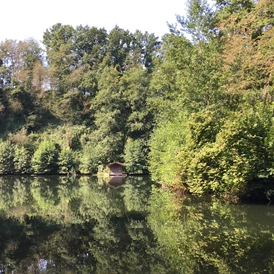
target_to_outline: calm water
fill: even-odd
[[[157,189],[147,178],[138,177],[128,178],[123,182],[115,181],[110,182],[92,177],[83,177],[76,179],[61,177],[0,177],[0,273],[100,273],[104,274],[129,273],[184,273],[188,274],[195,273],[260,273],[274,273],[274,207],[261,205],[231,205],[218,200],[193,198],[195,197],[180,198],[166,190]]]

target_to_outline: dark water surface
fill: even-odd
[[[124,182],[93,177],[68,178],[64,177],[0,177],[0,273],[100,273],[104,274],[129,273],[184,273],[188,274],[195,273],[250,273],[274,273],[274,207],[263,205],[232,205],[218,200],[193,197],[182,198],[171,192],[156,188],[147,177],[127,177]]]

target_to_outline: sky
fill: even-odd
[[[124,29],[133,32],[137,29],[151,33],[155,33],[155,35],[160,37],[168,32],[167,22],[172,23],[176,23],[176,14],[184,15],[186,7],[185,4],[186,0],[138,0],[134,1],[130,0],[6,0],[2,0],[0,12],[0,42],[6,39],[23,40],[31,38],[41,41],[44,32],[56,23],[68,24],[74,27],[80,25],[101,28],[104,27],[108,32],[116,25]]]

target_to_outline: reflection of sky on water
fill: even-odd
[[[54,264],[52,260],[50,260],[40,259],[39,262],[38,266],[38,270],[41,272],[47,272],[48,268],[48,265],[54,266]]]

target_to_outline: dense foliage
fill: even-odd
[[[86,26],[75,27],[58,23],[44,32],[43,46],[32,40],[21,41],[5,40],[0,45],[0,135],[1,139],[0,144],[0,174],[22,173],[20,174],[41,173],[53,174],[60,173],[95,173],[99,165],[105,164],[113,161],[124,161],[131,173],[148,173],[147,162],[148,142],[154,119],[154,113],[149,108],[148,100],[149,94],[149,84],[153,70],[155,57],[161,43],[155,35],[138,31],[132,33],[116,26],[109,33],[104,29]]]
[[[178,17],[181,29],[171,26],[172,35],[163,43],[165,50],[163,58],[153,76],[152,83],[156,83],[151,88],[161,96],[158,103],[161,107],[161,112],[150,142],[149,166],[154,180],[159,180],[173,187],[185,188],[195,193],[213,193],[237,195],[245,193],[249,187],[250,182],[261,180],[270,182],[273,177],[274,158],[273,149],[273,117],[273,91],[274,13],[273,1],[263,0],[259,1],[255,4],[251,1],[217,1],[212,17],[204,21],[200,18],[209,8],[204,1],[189,1],[188,11],[190,15],[186,18]]]
[[[246,1],[235,0],[227,1],[217,0],[212,7],[204,0],[188,0],[186,17],[177,15],[178,26],[170,25],[170,33],[165,35],[161,41],[153,34],[138,32],[132,33],[116,26],[109,32],[102,28],[56,24],[44,32],[43,47],[33,40],[19,41],[7,40],[0,43],[0,161],[0,174],[19,173],[95,173],[99,167],[113,161],[125,162],[129,173],[151,173],[154,179],[179,188],[187,188],[193,192],[208,192],[237,194],[245,191],[250,181],[261,179],[267,180],[272,179],[274,164],[273,144],[274,132],[273,118],[274,20],[274,5],[272,0]]]

